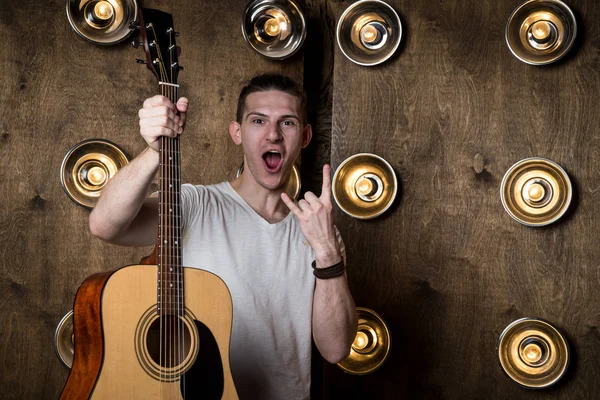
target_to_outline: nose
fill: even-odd
[[[280,140],[281,140],[282,136],[279,124],[273,124],[269,125],[266,137],[266,140],[270,142],[276,142]]]

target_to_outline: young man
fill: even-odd
[[[242,174],[233,181],[207,186],[182,185],[183,243],[183,265],[200,267],[219,275],[229,287],[233,302],[233,322],[230,351],[231,372],[240,398],[277,399],[304,399],[309,397],[310,385],[311,334],[317,347],[327,361],[335,363],[347,357],[356,331],[356,312],[343,269],[343,246],[332,220],[331,173],[329,165],[323,167],[323,186],[320,198],[309,192],[296,205],[283,191],[300,151],[312,138],[311,126],[306,122],[305,96],[293,81],[281,75],[262,75],[252,79],[240,94],[236,120],[230,123],[229,132],[234,142],[243,148],[245,166]],[[139,113],[141,134],[149,147],[111,179],[90,216],[90,229],[95,236],[112,243],[127,245],[152,245],[156,241],[158,220],[158,198],[146,195],[159,167],[159,136],[174,137],[182,133],[188,106],[188,100],[182,97],[175,106],[166,97],[156,96],[146,100]],[[322,269],[337,265],[333,278]]]

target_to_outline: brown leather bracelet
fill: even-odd
[[[343,275],[345,271],[345,266],[343,258],[341,261],[331,266],[324,268],[316,268],[316,260],[312,262],[313,273],[316,278],[321,279],[329,279]]]

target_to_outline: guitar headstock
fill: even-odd
[[[158,10],[142,8],[140,15],[140,32],[143,39],[144,48],[147,58],[146,65],[153,73],[159,82],[177,84],[178,73],[181,68],[178,62],[179,49],[176,45],[176,33],[174,29],[172,15],[168,13]]]

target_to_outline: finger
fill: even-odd
[[[292,212],[298,216],[303,212],[286,193],[282,193],[281,196],[282,200],[285,204]]]
[[[323,167],[323,180],[321,196],[320,199],[329,203],[331,202],[331,168],[329,164],[325,164]]]
[[[177,109],[173,103],[166,97],[161,95],[157,95],[152,97],[145,100],[143,104],[144,109],[145,108],[149,108],[159,106],[164,106],[171,109],[171,110],[176,111]]]
[[[140,128],[149,127],[163,127],[176,132],[181,133],[182,127],[175,121],[164,116],[159,116],[155,117],[152,117],[140,119]]]
[[[309,191],[305,193],[304,198],[311,206],[315,206],[321,203],[318,197],[313,193]]]
[[[178,123],[182,128],[185,124],[186,117],[187,115],[187,111],[189,103],[188,99],[184,97],[183,97],[178,100],[178,101],[176,105],[178,112],[179,119]]]
[[[189,100],[185,97],[181,97],[177,102],[176,106],[177,110],[181,113],[186,113],[189,105]]]
[[[152,126],[148,127],[140,128],[141,135],[148,140],[153,141],[157,140],[160,136],[171,137],[173,138],[178,136],[178,132],[168,128],[159,126]]]
[[[309,210],[311,207],[309,203],[304,199],[301,199],[298,203],[298,207],[303,211]]]
[[[158,106],[150,108],[144,108],[140,109],[138,114],[140,118],[154,117],[159,116],[164,116],[169,118],[173,120],[176,116],[175,112],[169,108],[165,106]]]

